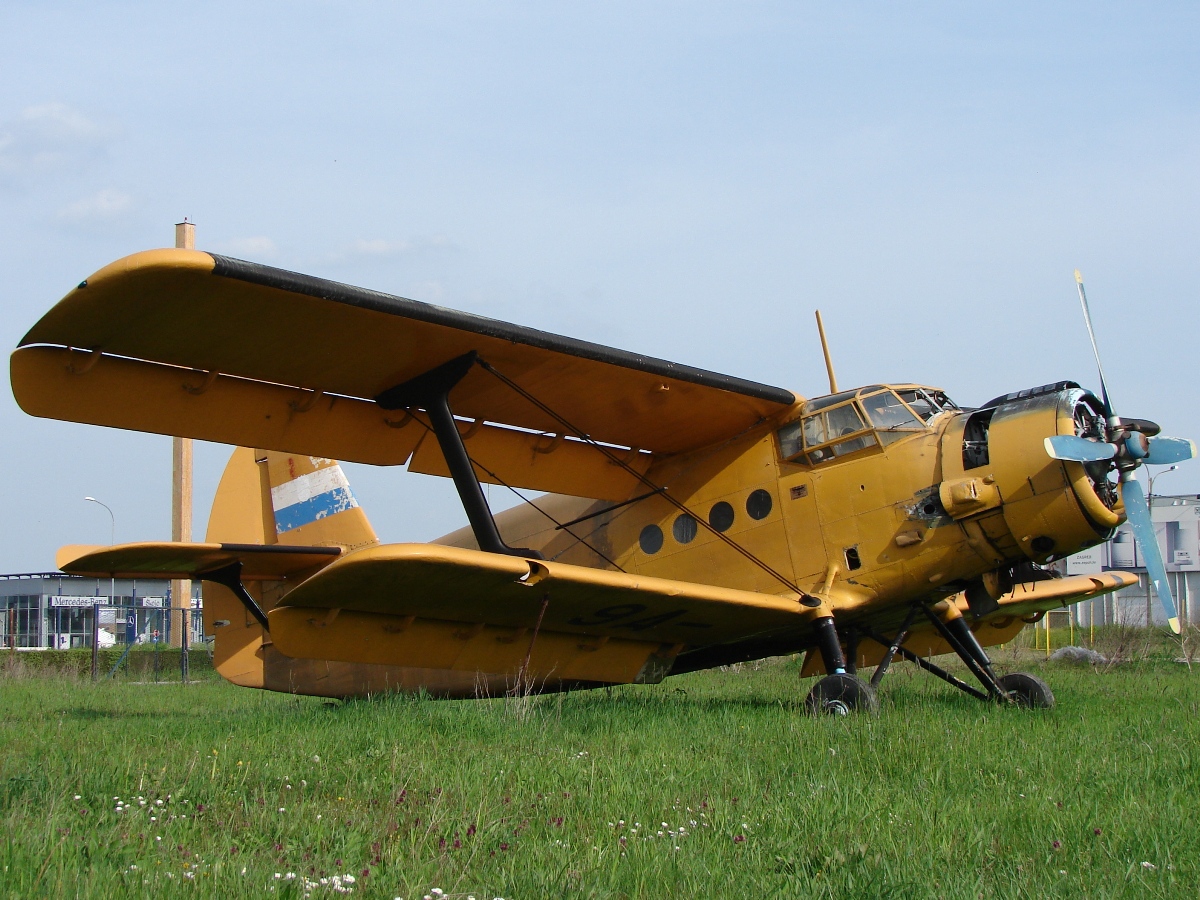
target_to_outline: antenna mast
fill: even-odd
[[[831,395],[837,393],[838,389],[830,352],[823,324],[822,316],[820,311],[816,309],[815,313],[822,349],[827,370]]]

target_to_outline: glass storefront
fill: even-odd
[[[49,573],[0,576],[0,649],[67,649],[92,647],[93,618],[99,613],[99,647],[158,642],[167,646],[178,645],[177,630],[182,626],[180,613],[171,609],[169,581],[92,579]],[[202,610],[196,582],[190,612],[189,644],[195,645],[203,640]]]

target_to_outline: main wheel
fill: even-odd
[[[1042,680],[1032,675],[1025,673],[1012,673],[999,678],[999,684],[1013,701],[1022,708],[1039,709],[1049,709],[1055,706],[1055,698],[1049,686]]]
[[[827,676],[818,681],[806,699],[806,708],[813,715],[826,714],[843,716],[856,711],[864,711],[873,715],[878,712],[879,702],[875,691],[869,684],[855,676],[845,673],[835,673]]]

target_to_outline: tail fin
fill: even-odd
[[[348,552],[378,543],[377,537],[365,514],[360,507],[338,462],[332,459],[271,452],[258,454],[256,461],[265,466],[269,489],[276,541],[280,543],[320,546],[334,544],[344,546]]]
[[[210,543],[281,544],[312,546],[341,546],[348,552],[379,543],[375,533],[336,460],[241,448],[236,448],[226,467],[215,496],[206,537]],[[223,676],[236,684],[264,688],[264,643],[270,639],[229,590],[211,582],[204,582],[205,633],[215,634],[214,665]],[[264,611],[272,608],[290,587],[287,583],[255,581],[244,585]]]

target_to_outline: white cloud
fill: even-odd
[[[340,251],[333,254],[329,261],[335,263],[375,259],[380,260],[416,255],[434,251],[457,250],[457,245],[444,235],[432,237],[418,237],[407,239],[385,239],[381,238],[361,239],[353,242]]]
[[[59,218],[66,221],[80,224],[113,219],[128,211],[132,204],[132,198],[123,192],[113,189],[105,189],[71,204],[59,212]]]
[[[277,244],[269,237],[260,235],[234,239],[222,242],[212,248],[220,253],[250,260],[272,258],[277,255]]]
[[[411,242],[406,240],[389,241],[382,239],[372,239],[368,240],[358,240],[349,247],[347,255],[352,256],[362,256],[389,257],[401,255],[409,251],[412,247]]]
[[[25,108],[16,118],[0,124],[0,174],[27,174],[53,171],[99,153],[112,137],[112,130],[93,121],[69,106],[59,103],[50,103]]]

